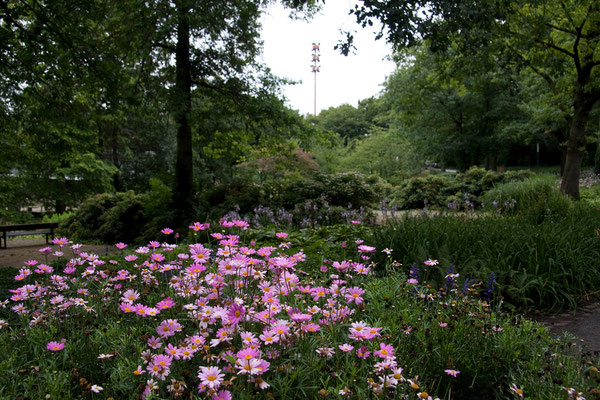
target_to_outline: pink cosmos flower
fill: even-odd
[[[173,229],[167,227],[167,228],[162,229],[161,232],[162,233],[166,235],[168,235],[174,232]]]
[[[121,298],[122,302],[132,303],[139,298],[140,294],[135,290],[131,289],[127,289],[123,294]]]
[[[520,396],[522,399],[524,394],[522,389],[518,388],[515,383],[512,383],[510,387],[510,390],[514,392],[519,396]]]
[[[280,233],[276,233],[276,237],[279,238],[283,239],[288,237],[288,234],[284,232],[278,232]]]
[[[123,249],[127,247],[127,244],[120,242],[118,243],[116,243],[115,246],[119,249]]]
[[[447,369],[445,370],[444,371],[444,372],[454,377],[458,377],[456,376],[461,372],[457,370]]]
[[[169,297],[160,301],[156,304],[156,308],[160,309],[158,310],[163,310],[171,308],[175,305],[175,303],[171,297]]]
[[[358,251],[361,253],[370,253],[375,252],[376,248],[371,246],[363,245],[359,245],[358,247]]]
[[[374,356],[375,354],[381,358],[390,358],[394,356],[394,347],[391,345],[386,345],[384,342],[380,343],[380,349],[374,352]]]
[[[242,332],[240,335],[244,346],[255,346],[259,344],[258,340],[252,332],[249,332],[245,331],[247,332]]]
[[[360,297],[365,293],[365,291],[358,287],[348,288],[344,296],[347,302],[350,303],[354,302],[357,305],[362,303],[364,298]]]
[[[173,336],[177,332],[181,331],[182,327],[176,320],[169,319],[161,322],[161,323],[156,329],[159,336],[165,338]]]
[[[197,377],[201,380],[201,384],[211,389],[215,389],[219,387],[223,381],[224,374],[222,374],[222,370],[217,367],[205,367],[201,366]]]
[[[352,220],[351,223],[355,225],[358,225],[362,223],[359,221]]]
[[[41,253],[46,255],[51,253],[52,252],[52,248],[47,246],[47,247],[42,248],[38,250]]]
[[[152,261],[159,263],[165,260],[165,256],[163,254],[157,253],[153,253],[151,256]]]
[[[59,238],[54,238],[52,242],[54,243],[52,244],[58,245],[61,247],[62,247],[70,242],[69,241],[67,238],[63,237]]]
[[[208,228],[211,225],[208,223],[202,224],[198,222],[194,222],[193,225],[190,225],[189,228],[197,232],[198,231],[204,230]]]
[[[424,260],[424,264],[428,266],[432,266],[437,265],[439,264],[438,260],[429,259],[425,261]]]
[[[230,392],[226,390],[222,390],[216,393],[215,393],[211,396],[211,400],[232,400],[232,396]]]
[[[267,345],[275,343],[279,341],[279,336],[275,334],[272,332],[265,332],[265,333],[259,336],[260,340],[261,340]]]
[[[248,360],[260,357],[260,353],[258,349],[249,347],[248,348],[241,350],[236,353],[236,357],[240,360]]]
[[[339,349],[344,352],[349,352],[353,350],[354,348],[353,346],[347,343],[338,346]]]
[[[316,332],[320,331],[320,327],[319,325],[314,323],[309,323],[311,324],[303,324],[301,327],[302,330],[306,332]]]
[[[371,354],[371,352],[367,351],[366,352],[367,348],[366,346],[362,346],[356,350],[356,353],[359,358],[363,359],[367,359]]]
[[[152,348],[153,349],[157,349],[161,347],[162,345],[161,339],[153,336],[149,338],[148,338],[147,342],[148,346]]]
[[[229,309],[227,313],[227,317],[229,321],[230,324],[235,325],[239,323],[243,318],[245,314],[246,310],[245,307],[239,304],[233,304]]]
[[[46,348],[47,350],[54,351],[59,351],[63,349],[64,349],[65,345],[64,342],[61,342],[51,341],[47,343]]]

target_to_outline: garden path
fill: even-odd
[[[559,336],[566,331],[578,337],[584,351],[600,355],[600,309],[600,301],[593,301],[580,307],[574,312],[567,312],[555,315],[528,315],[527,318],[540,322],[547,326],[554,335]],[[46,245],[43,237],[30,239],[17,238],[9,240],[7,249],[0,248],[0,267],[14,267],[23,266],[25,261],[32,259],[42,260],[38,250]],[[82,251],[94,253],[100,255],[113,254],[118,251],[114,246],[83,244]],[[54,250],[58,250],[58,246],[51,246]],[[70,249],[65,249],[67,255]]]

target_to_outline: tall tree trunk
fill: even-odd
[[[192,216],[194,202],[193,175],[192,133],[190,124],[191,104],[191,77],[190,54],[190,31],[188,18],[189,8],[178,5],[178,16],[176,55],[176,64],[175,95],[173,101],[175,119],[177,126],[177,144],[175,174],[175,179],[172,202],[179,222],[183,222]]]
[[[569,136],[567,144],[566,157],[560,190],[564,194],[573,199],[580,200],[579,187],[579,183],[581,167],[585,152],[586,141],[585,130],[590,111],[595,101],[585,94],[583,89],[586,87],[578,82],[575,89],[574,104],[574,112],[570,127]]]

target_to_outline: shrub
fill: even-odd
[[[447,197],[445,193],[452,183],[448,178],[436,175],[427,175],[425,176],[412,178],[402,183],[396,192],[392,204],[401,209],[412,209],[423,208],[425,205],[443,207]]]
[[[324,202],[333,207],[347,207],[351,204],[354,209],[365,207],[377,202],[389,192],[389,186],[376,176],[368,176],[352,172],[335,174],[315,173],[312,177],[307,178],[296,175],[288,175],[276,181],[272,181],[262,184],[255,184],[248,180],[237,179],[228,184],[219,185],[203,193],[201,201],[206,214],[210,218],[219,218],[228,211],[235,210],[242,215],[250,213],[260,207],[267,207],[273,210],[282,209],[290,212],[302,206],[307,202],[321,206]]]
[[[546,218],[551,216],[558,215],[565,216],[571,207],[572,202],[561,194],[556,183],[556,178],[551,176],[538,176],[522,181],[514,181],[502,183],[486,193],[483,197],[484,201],[488,208],[502,214],[512,215],[516,215],[528,218],[535,222],[541,222]]]
[[[59,226],[59,232],[73,239],[82,241],[93,240],[99,240],[106,243],[125,242],[134,242],[143,231],[147,221],[144,215],[144,209],[143,205],[144,195],[136,194],[132,191],[117,193],[108,193],[94,196],[86,200],[76,212]]]
[[[402,209],[416,209],[425,207],[442,208],[449,208],[454,210],[465,209],[470,210],[483,204],[482,194],[490,190],[497,185],[504,182],[519,181],[527,179],[534,174],[530,171],[511,171],[503,173],[487,170],[474,166],[465,172],[458,174],[453,178],[437,175],[428,175],[411,178],[400,184],[391,203]]]

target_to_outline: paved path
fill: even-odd
[[[550,316],[533,316],[532,319],[541,322],[548,327],[553,334],[559,336],[566,331],[578,337],[584,351],[600,355],[600,301],[597,300],[581,306],[574,312],[567,312]]]

